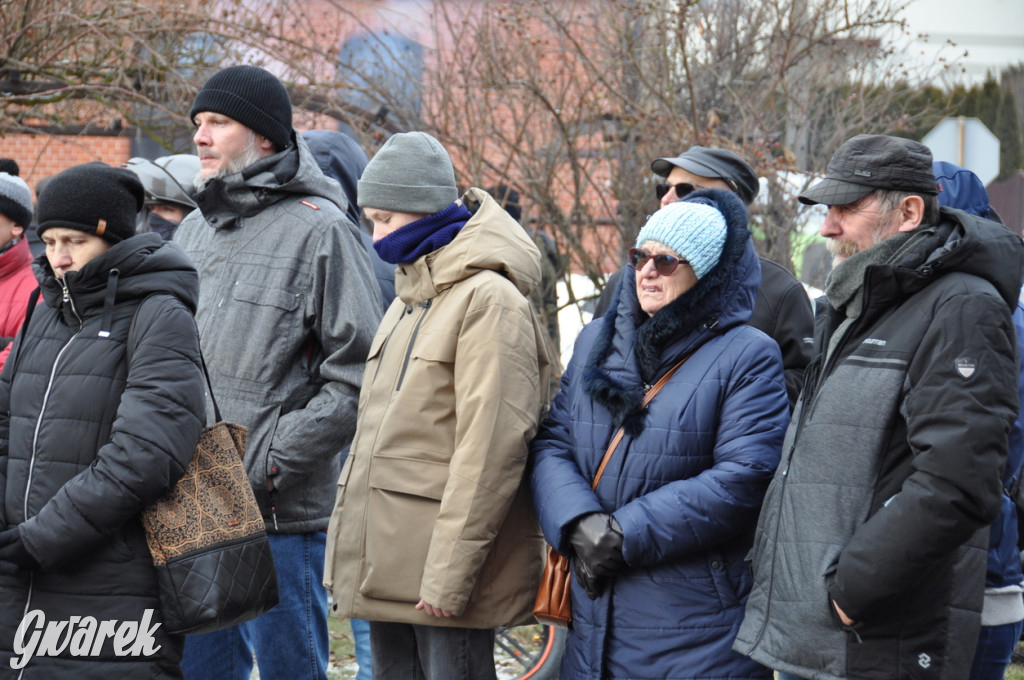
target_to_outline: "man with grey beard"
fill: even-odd
[[[779,672],[779,678],[883,680],[908,677],[950,680],[967,678],[981,621],[989,526],[1000,510],[1008,436],[1019,408],[1016,334],[1011,320],[1024,270],[1024,247],[1018,237],[997,223],[939,206],[930,150],[916,141],[881,135],[860,135],[844,143],[830,161],[826,177],[799,197],[802,203],[829,206],[822,230],[836,261],[817,314],[813,357],[783,447],[783,457],[766,495],[752,552],[754,582],[734,649]]]
[[[340,186],[323,175],[302,137],[293,131],[291,99],[278,78],[254,66],[234,66],[215,73],[197,94],[190,113],[196,129],[194,140],[201,164],[195,199],[198,206],[182,223],[173,238],[195,262],[201,280],[197,316],[203,353],[221,418],[248,427],[245,467],[266,523],[278,576],[280,603],[268,613],[237,626],[188,638],[182,668],[188,680],[249,680],[255,654],[262,680],[325,679],[328,655],[327,596],[322,584],[326,534],[341,464],[339,452],[350,443],[354,430],[363,368],[380,316],[380,293],[366,249],[346,213],[347,201]]]

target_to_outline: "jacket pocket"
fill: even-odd
[[[237,281],[233,288],[232,294],[235,300],[262,306],[269,305],[282,310],[293,312],[298,309],[302,301],[302,293],[295,291],[275,289]]]
[[[448,476],[448,464],[403,458],[376,456],[371,464],[367,504],[367,525],[365,557],[365,573],[359,592],[368,598],[414,603],[418,601],[428,550]]]
[[[226,341],[217,343],[216,372],[228,380],[231,388],[255,394],[265,394],[268,387],[278,387],[286,380],[293,382],[299,379],[293,375],[299,354],[309,341],[310,329],[304,318],[305,292],[292,286],[262,285],[239,279],[231,288],[229,301],[215,311],[212,324],[220,329],[222,336],[233,338],[245,338],[246,347],[260,348],[260,351],[239,351]]]
[[[736,564],[729,563],[723,554],[717,551],[709,551],[706,556],[708,569],[718,597],[725,609],[742,605],[744,596],[749,592],[749,583],[742,583],[742,573],[747,571],[745,563],[741,561]]]

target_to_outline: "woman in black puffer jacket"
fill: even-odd
[[[155,234],[134,235],[136,215],[143,203],[143,189],[132,172],[92,162],[63,171],[47,184],[38,204],[38,230],[47,252],[33,264],[43,297],[24,326],[0,379],[0,678],[179,678],[183,639],[164,632],[155,573],[138,515],[142,509],[166,493],[183,473],[193,453],[205,419],[205,384],[200,365],[199,342],[193,315],[198,295],[198,276],[187,256]]]

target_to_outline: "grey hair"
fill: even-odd
[[[896,190],[877,189],[873,192],[883,213],[888,213],[897,210],[906,198],[916,196],[924,200],[924,209],[921,226],[929,226],[937,224],[939,219],[939,203],[936,195],[926,194]]]

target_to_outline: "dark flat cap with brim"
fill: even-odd
[[[834,154],[828,165],[826,177],[798,196],[800,202],[807,205],[822,204],[830,206],[844,206],[855,202],[878,189],[933,195],[938,193],[935,176],[932,167],[932,155],[927,146],[912,140],[884,135],[858,135],[845,142]]]
[[[673,167],[679,167],[699,177],[722,179],[738,195],[745,204],[749,205],[757,195],[760,186],[757,174],[749,164],[736,154],[725,149],[692,146],[690,149],[676,157],[658,158],[651,163],[651,170],[659,176],[666,177],[671,173]]]

